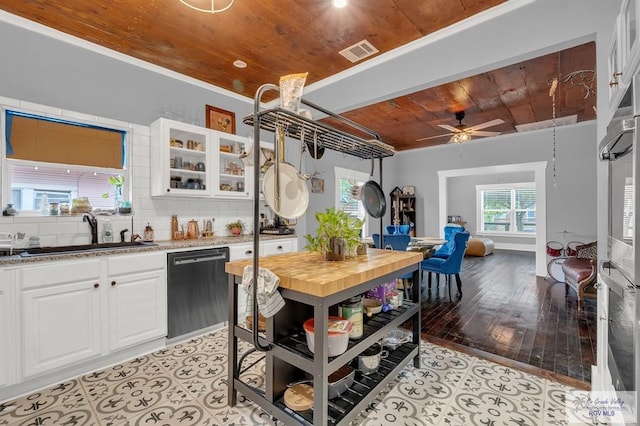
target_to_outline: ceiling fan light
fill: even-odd
[[[451,138],[448,143],[463,143],[468,141],[472,138],[471,137],[468,133],[462,132],[458,133],[455,133]]]
[[[334,7],[338,8],[342,8],[346,6],[347,4],[347,0],[332,0],[332,3]]]

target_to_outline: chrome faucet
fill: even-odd
[[[91,244],[98,244],[98,224],[97,220],[93,214],[91,213],[85,213],[83,216],[83,222],[88,222],[91,229],[91,237],[92,239]]]

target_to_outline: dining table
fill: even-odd
[[[426,259],[432,256],[432,254],[436,251],[438,247],[446,243],[447,240],[436,237],[428,236],[424,236],[414,237],[412,236],[406,251],[418,251],[423,253],[423,258]],[[375,247],[375,245],[372,237],[367,237],[362,239],[362,243],[370,247]]]

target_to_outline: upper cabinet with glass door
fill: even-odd
[[[216,166],[217,172],[214,178],[214,184],[213,195],[217,197],[226,198],[250,198],[251,194],[253,167],[247,167],[241,158],[242,153],[250,151],[251,143],[248,138],[230,134],[214,131],[218,150],[217,155],[213,157],[218,159]]]
[[[160,196],[210,197],[212,193],[213,176],[216,165],[212,160],[212,155],[214,143],[212,131],[198,126],[161,118],[151,124],[151,196]]]

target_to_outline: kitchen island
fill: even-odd
[[[264,361],[265,373],[264,388],[258,390],[242,379],[242,358],[238,352],[238,339],[254,342],[252,332],[238,323],[237,299],[238,295],[237,285],[241,280],[245,266],[253,264],[251,260],[228,262],[225,269],[229,276],[229,324],[229,359],[228,404],[235,405],[238,391],[286,425],[309,424],[325,425],[346,424],[360,413],[399,372],[412,358],[415,367],[419,366],[420,320],[420,263],[423,257],[421,253],[369,249],[367,254],[341,262],[325,262],[317,253],[299,252],[260,258],[260,267],[269,269],[280,278],[280,292],[286,302],[284,308],[266,321],[266,332],[257,336],[260,346],[268,346]],[[346,352],[334,357],[328,357],[327,340],[328,315],[337,315],[337,304],[408,273],[414,273],[411,300],[404,301],[401,306],[365,319],[363,336],[357,340],[350,340]],[[356,375],[356,380],[349,390],[339,397],[329,401],[327,385],[329,375],[350,362],[367,348],[381,340],[391,330],[405,323],[411,323],[412,341],[400,346],[381,361],[378,371],[370,375]],[[312,410],[293,412],[284,404],[284,393],[290,383],[304,379],[312,376],[314,393]],[[315,318],[314,353],[309,352],[302,324],[308,318]]]

